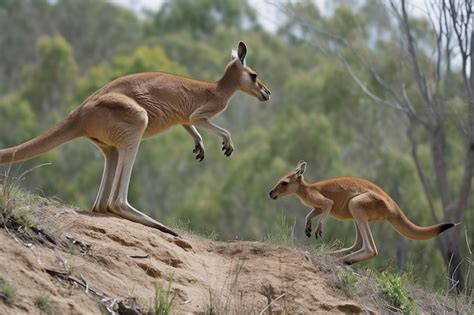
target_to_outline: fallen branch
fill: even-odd
[[[263,315],[264,312],[273,304],[278,300],[286,295],[286,293],[284,293],[282,294],[276,298],[263,309],[259,314],[259,315]]]

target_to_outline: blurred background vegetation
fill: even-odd
[[[165,223],[179,222],[195,232],[214,235],[219,239],[265,240],[281,232],[282,224],[290,227],[297,242],[310,245],[339,239],[347,245],[354,241],[353,223],[328,220],[322,240],[306,239],[303,229],[304,216],[308,210],[295,199],[270,200],[267,193],[279,178],[294,168],[297,161],[303,159],[308,162],[307,181],[315,181],[334,176],[362,176],[376,182],[394,198],[412,221],[420,225],[434,224],[427,193],[442,222],[443,206],[437,189],[429,137],[419,130],[414,133],[417,143],[417,156],[425,169],[428,193],[424,189],[417,172],[407,131],[412,126],[409,118],[398,110],[379,105],[366,95],[347,72],[347,64],[360,73],[360,77],[369,88],[383,98],[391,97],[373,77],[364,72],[351,47],[341,47],[336,58],[331,41],[315,31],[318,24],[362,47],[359,51],[391,84],[402,76],[415,107],[422,107],[414,76],[398,64],[403,56],[399,45],[400,31],[395,28],[389,5],[380,1],[328,1],[324,11],[312,1],[265,2],[257,7],[250,1],[242,0],[165,1],[155,9],[140,14],[128,7],[109,1],[83,0],[0,0],[0,88],[0,148],[18,144],[45,130],[105,83],[124,74],[146,71],[165,71],[210,81],[218,80],[238,41],[245,40],[249,49],[247,61],[272,91],[272,101],[264,103],[238,92],[217,122],[232,133],[236,149],[231,158],[225,158],[220,150],[220,139],[202,132],[208,153],[205,160],[199,164],[192,155],[193,141],[183,129],[176,127],[157,137],[143,142],[134,169],[129,196],[132,205]],[[18,171],[49,161],[53,165],[36,170],[23,184],[33,192],[87,209],[91,206],[98,189],[103,163],[102,157],[93,145],[84,140],[77,140],[41,157],[14,166]],[[385,223],[376,223],[373,230],[380,257],[365,264],[380,269],[409,270],[422,282],[437,288],[445,287],[448,278],[444,260],[436,240],[406,241]],[[442,118],[446,128],[448,177],[455,195],[458,181],[463,175],[464,139],[460,134],[458,119],[468,112],[460,69],[452,68],[450,80],[455,88],[446,97],[449,109]],[[465,271],[473,258],[467,245],[474,243],[474,207],[471,193],[457,240]],[[423,15],[410,16],[415,39],[429,51],[437,42],[429,36],[430,22]],[[276,13],[270,31],[258,13],[267,6]],[[426,53],[422,63],[429,68],[436,62]]]

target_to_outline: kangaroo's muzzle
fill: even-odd
[[[274,191],[270,191],[269,194],[270,198],[274,200],[276,200],[278,197],[279,196],[275,195]]]

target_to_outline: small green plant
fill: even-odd
[[[357,276],[351,268],[345,267],[337,266],[333,275],[333,286],[341,290],[349,296],[351,296],[356,293],[358,289],[357,285],[359,281]]]
[[[76,246],[73,244],[68,244],[68,248],[67,249],[70,256],[75,256],[77,253]]]
[[[166,315],[171,314],[171,310],[175,297],[175,293],[171,286],[173,281],[171,279],[165,289],[161,284],[155,284],[154,311],[154,315]]]
[[[378,287],[382,296],[392,305],[400,310],[405,313],[413,313],[414,309],[414,302],[409,296],[408,290],[406,288],[402,276],[396,274],[383,272],[377,278]]]
[[[214,315],[218,314],[216,304],[216,302],[211,291],[209,291],[209,301],[205,308],[204,313],[206,315]]]
[[[15,297],[16,293],[16,289],[11,285],[4,279],[1,276],[0,278],[0,297],[8,304],[12,303]]]
[[[36,221],[33,217],[30,210],[26,208],[22,208],[15,212],[14,211],[14,215],[21,225],[28,228],[32,228],[37,226],[37,222]]]
[[[293,227],[288,221],[286,217],[282,212],[276,221],[271,232],[267,235],[267,240],[272,243],[292,246],[294,243],[294,238]]]
[[[35,302],[35,304],[41,311],[45,313],[50,314],[53,312],[53,307],[51,303],[50,299],[48,295],[40,295],[42,296],[38,296]]]

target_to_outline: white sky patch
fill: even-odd
[[[285,3],[306,1],[308,0],[248,0],[249,4],[254,7],[259,21],[266,30],[274,33],[285,19],[284,13],[280,11],[279,7]],[[145,11],[157,11],[165,2],[171,0],[106,0],[106,1],[124,6],[136,12],[139,16],[143,16]],[[409,14],[420,17],[421,16],[427,16],[427,10],[431,10],[427,5],[426,0],[409,0],[407,3]],[[312,0],[317,6],[322,13],[324,15],[332,11],[339,1],[327,0]],[[391,6],[390,5],[388,0],[380,0],[385,1],[387,6]],[[200,1],[198,0],[190,0],[193,1]]]

